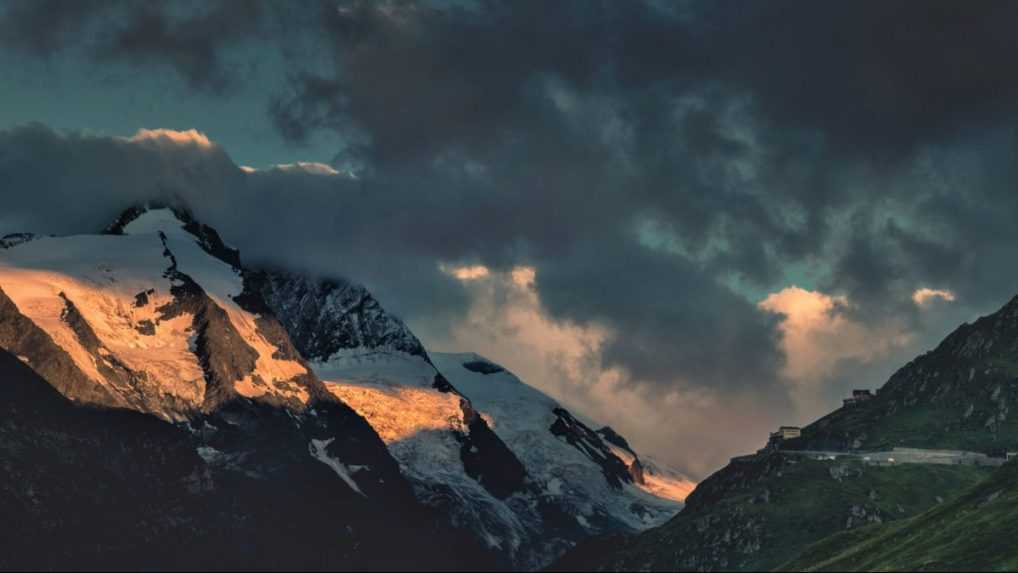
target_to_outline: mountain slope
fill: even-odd
[[[495,416],[490,402],[479,402],[484,385],[470,386],[471,376],[482,376],[463,368],[454,356],[430,355],[402,322],[385,312],[364,288],[341,280],[315,281],[288,273],[266,270],[249,283],[288,331],[302,355],[310,357],[312,369],[323,379],[328,390],[363,416],[383,439],[422,501],[450,515],[452,522],[474,532],[483,544],[502,555],[507,566],[525,570],[542,567],[578,541],[605,531],[635,531],[663,521],[678,511],[679,504],[622,485],[632,480],[625,463],[616,457],[596,434],[587,429],[603,457],[595,462],[567,444],[566,452],[583,457],[580,465],[568,466],[565,458],[549,456],[531,460],[502,431],[501,416]],[[551,413],[558,405],[506,373],[523,393],[516,412],[542,412],[530,420],[535,434],[560,446],[552,428],[561,417]],[[547,493],[549,465],[575,467],[570,481],[595,485],[576,489],[574,495],[551,495]],[[601,507],[603,499],[612,509],[598,514],[591,508]],[[474,356],[498,372],[504,370]],[[561,419],[574,423],[563,409]],[[572,438],[575,427],[562,434]],[[553,489],[563,481],[550,482]]]
[[[685,509],[667,524],[635,536],[590,540],[565,556],[553,570],[613,570],[751,571],[770,570],[796,555],[802,548],[831,534],[879,522],[913,516],[937,504],[937,497],[946,498],[986,477],[989,469],[970,466],[915,465],[894,467],[867,466],[857,461],[824,461],[773,453],[753,459],[735,462],[701,482],[687,499]]]
[[[991,476],[952,500],[913,518],[832,536],[810,547],[800,556],[782,566],[781,570],[802,571],[906,571],[1013,570],[1018,568],[1018,543],[1012,533],[1018,529],[1018,465],[1012,462],[1001,467]]]
[[[235,397],[255,398],[299,410],[324,392],[274,320],[245,311],[234,299],[243,292],[243,280],[237,269],[207,253],[171,210],[165,209],[144,212],[122,229],[125,234],[40,238],[0,252],[0,346],[24,357],[66,396],[78,401],[148,412],[169,420],[182,420],[197,412],[206,412]]]
[[[736,459],[696,487],[682,512],[666,525],[630,538],[589,541],[566,556],[556,567],[581,569],[756,570],[776,567],[825,537],[873,523],[884,523],[918,515],[954,498],[984,478],[989,469],[969,466],[899,464],[894,467],[878,467],[847,458],[817,460],[809,451],[873,452],[897,447],[958,449],[994,455],[1018,449],[1018,423],[1010,411],[1018,395],[1018,296],[995,313],[958,328],[939,345],[898,370],[872,399],[839,409],[802,429],[802,436],[782,441],[779,451],[766,450]],[[834,546],[856,536],[851,531],[832,538]],[[833,568],[854,566],[851,562],[837,561]],[[885,525],[883,531],[895,531],[896,525]],[[902,560],[891,566],[907,567]]]
[[[323,427],[294,428],[291,417],[278,409],[251,404],[252,409],[232,405],[219,415],[196,419],[185,425],[167,423],[149,415],[129,411],[75,406],[12,354],[0,350],[0,507],[0,569],[259,569],[272,568],[329,570],[471,568],[492,565],[468,539],[443,527],[438,516],[416,506],[409,489],[382,457],[372,460],[388,478],[388,484],[362,484],[364,496],[342,485],[331,469],[307,454],[307,444],[322,434]],[[356,428],[331,428],[327,431],[356,432]],[[332,417],[323,406],[317,418]],[[338,457],[345,454],[328,449],[328,455]],[[392,552],[394,543],[404,551]]]
[[[1012,382],[1018,375],[1018,296],[996,312],[960,327],[943,340],[938,346],[898,370],[872,399],[854,406],[840,409],[804,428],[802,438],[791,442],[788,447],[808,449],[851,449],[874,450],[898,446],[966,450],[986,453],[1003,450],[1018,450],[1018,418],[1010,412],[1018,400],[1018,386]]]
[[[185,546],[198,545],[186,566],[295,567],[341,569],[371,567],[495,567],[488,553],[446,524],[446,519],[418,502],[412,488],[372,427],[324,386],[291,342],[286,330],[247,287],[238,256],[210,230],[179,209],[138,209],[130,211],[104,235],[35,238],[0,249],[0,347],[18,363],[2,372],[5,388],[24,378],[26,366],[67,399],[52,396],[27,403],[10,399],[1,442],[5,505],[25,517],[18,525],[35,536],[24,542],[32,547],[55,535],[64,552],[25,554],[24,566],[38,569],[51,561],[76,568],[84,565],[162,567],[161,553],[118,549],[112,541],[91,546],[73,541],[106,531],[148,551],[167,530]],[[110,522],[102,521],[106,505],[122,507],[123,515]],[[458,548],[454,553],[431,550],[436,539]],[[391,553],[392,543],[406,547],[410,553]],[[81,474],[108,477],[82,481]]]
[[[352,507],[336,518],[343,528],[379,532],[364,524],[404,517],[419,530],[417,541],[437,539],[466,547],[458,564],[532,569],[544,566],[574,544],[595,534],[636,531],[662,522],[678,510],[684,478],[665,469],[644,472],[641,461],[620,436],[592,430],[567,411],[496,366],[478,357],[445,363],[441,373],[419,340],[362,287],[344,280],[321,280],[278,269],[250,269],[216,232],[179,207],[139,207],[126,210],[103,234],[62,237],[15,236],[0,242],[0,348],[16,356],[72,402],[112,412],[149,414],[186,435],[203,471],[268,481],[314,472],[319,486],[330,483],[334,493],[316,490],[308,495],[333,495]],[[512,407],[522,416],[506,416],[505,406],[489,389],[514,388]],[[373,539],[357,538],[356,547],[369,547]],[[456,531],[466,531],[474,542],[462,541]],[[658,484],[661,497],[650,493],[650,483]],[[413,567],[431,567],[426,559]],[[387,508],[377,515],[370,506]]]
[[[636,530],[661,523],[673,515],[678,499],[652,495],[645,485],[645,480],[634,477],[630,468],[640,463],[636,454],[625,445],[625,451],[614,445],[599,432],[595,432],[546,395],[526,384],[502,367],[474,354],[433,354],[436,365],[452,384],[470,398],[472,403],[490,423],[495,433],[502,438],[530,471],[530,479],[543,485],[544,494],[577,504],[570,511],[582,526],[593,531],[620,529]],[[572,499],[563,491],[573,490],[579,496]]]

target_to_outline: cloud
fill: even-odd
[[[172,4],[12,2],[0,16],[0,42],[19,53],[107,67],[128,66],[142,78],[176,77],[200,99],[238,93],[265,100],[265,118],[238,117],[238,126],[260,121],[299,149],[310,149],[322,133],[342,141],[327,164],[252,171],[237,167],[218,145],[159,145],[52,131],[37,125],[0,132],[0,176],[9,189],[33,189],[4,199],[4,227],[78,233],[103,227],[126,202],[152,197],[180,196],[240,247],[250,260],[358,278],[429,338],[446,336],[477,308],[478,287],[513,274],[538,296],[541,320],[520,328],[564,348],[552,325],[595,347],[584,393],[615,401],[660,427],[640,426],[638,439],[677,441],[676,427],[700,440],[715,440],[710,421],[752,418],[756,427],[779,419],[803,423],[827,410],[843,390],[864,380],[872,387],[963,320],[991,310],[1018,291],[1018,273],[1002,262],[1018,257],[1014,182],[1018,177],[1018,144],[1011,126],[1018,111],[1013,30],[1018,4],[978,1],[962,10],[947,0],[924,3],[921,16],[910,1],[857,2],[833,8],[802,0],[776,6],[724,0],[698,3],[470,0],[453,2],[321,2],[296,11],[273,3]],[[513,286],[494,290],[490,320],[510,320],[497,305],[514,305]],[[934,285],[955,295],[954,305],[930,304],[944,297],[915,299],[917,285]],[[533,350],[503,359],[514,370],[540,352]],[[534,382],[554,388],[555,371],[534,371]],[[749,437],[716,441],[723,450],[751,443]],[[507,333],[501,338],[510,350],[524,341]],[[640,405],[674,404],[680,415]]]
[[[272,167],[284,172],[297,171],[302,171],[310,174],[336,176],[341,173],[330,165],[317,162],[297,162],[290,164],[279,164]]]
[[[146,129],[142,128],[137,131],[135,135],[126,140],[133,143],[155,142],[162,144],[189,145],[195,145],[202,148],[211,148],[212,143],[206,135],[194,129],[183,131],[162,128],[156,129]]]
[[[864,365],[886,357],[898,349],[910,346],[912,335],[905,324],[893,318],[879,323],[866,323],[855,320],[845,312],[851,305],[846,296],[833,296],[792,286],[767,295],[758,305],[762,309],[781,316],[782,349],[787,359],[782,374],[801,413],[820,412],[842,389],[826,387],[846,361]],[[869,381],[853,381],[862,388],[869,385]]]
[[[84,0],[72,3],[50,0],[8,0],[0,17],[0,37],[6,46],[26,54],[49,57],[70,52],[84,55],[97,64],[124,63],[143,70],[147,66],[166,66],[175,71],[190,88],[211,93],[222,92],[238,79],[225,52],[258,37],[271,18],[266,16],[273,8],[270,3],[218,0],[196,3],[169,3],[157,4],[112,0]]]
[[[578,415],[612,427],[623,433],[640,452],[654,452],[663,460],[697,478],[702,478],[722,464],[732,451],[750,451],[761,446],[767,430],[783,420],[774,410],[758,407],[769,402],[752,389],[734,395],[721,389],[643,383],[633,380],[626,371],[604,365],[603,352],[613,333],[606,326],[565,323],[551,319],[543,306],[539,291],[534,286],[539,271],[529,267],[517,267],[508,271],[461,278],[468,286],[471,303],[465,318],[434,340],[434,347],[445,350],[469,349],[510,367],[518,376],[551,396]],[[728,429],[716,422],[734,409],[742,413],[741,423]]]
[[[933,289],[924,287],[915,290],[912,295],[912,299],[917,306],[923,307],[933,303],[937,299],[952,303],[955,299],[954,293],[949,290],[941,289]]]
[[[482,265],[463,266],[451,267],[443,265],[439,267],[445,272],[462,281],[476,280],[489,276],[490,272],[488,268]]]

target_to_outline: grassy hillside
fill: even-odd
[[[777,568],[815,542],[836,535],[810,551],[817,552],[788,566],[794,569],[804,564],[841,569],[857,565],[843,560],[843,553],[864,542],[887,546],[884,551],[896,550],[898,527],[913,527],[900,522],[936,507],[924,520],[956,506],[947,503],[989,475],[989,468],[900,464],[895,467],[874,467],[846,461],[824,462],[773,452],[730,463],[701,484],[688,498],[686,508],[668,524],[633,537],[591,541],[576,548],[556,566],[563,569],[654,570],[763,570]],[[973,450],[987,454],[1018,450],[1018,416],[1011,413],[1018,397],[1018,296],[995,313],[958,328],[933,349],[900,368],[868,402],[838,409],[803,429],[802,437],[784,442],[783,450],[879,451],[897,447]],[[948,536],[937,525],[924,535],[937,535],[929,547],[920,547],[900,560],[859,563],[859,568],[937,568],[949,563],[965,569],[990,564],[991,557],[1007,553],[1008,536],[982,540],[976,533],[984,526],[978,514],[956,516],[966,523]],[[991,503],[1004,505],[1009,498],[1003,493]],[[871,536],[892,536],[887,541],[871,541]]]
[[[888,524],[873,526],[835,535],[810,547],[799,557],[781,566],[781,570],[802,571],[886,571],[915,570],[934,571],[979,570],[993,571],[1018,569],[1018,483],[1018,464],[1012,462],[1000,468],[988,478],[954,499],[912,518]]]
[[[783,563],[810,544],[835,533],[916,515],[988,477],[990,469],[970,466],[901,465],[894,467],[866,466],[856,461],[819,461],[802,457],[773,453],[747,461],[735,462],[702,483],[687,501],[687,507],[667,525],[634,537],[592,541],[578,548],[552,569],[557,570],[635,570],[769,570]]]
[[[970,450],[988,453],[995,450],[1018,451],[1018,418],[1009,411],[1018,401],[1018,384],[1012,383],[1018,376],[1018,297],[995,313],[960,327],[943,340],[935,349],[920,356],[897,371],[869,402],[852,407],[840,408],[805,428],[801,439],[792,440],[789,446],[807,449],[849,449],[882,450],[897,446]]]

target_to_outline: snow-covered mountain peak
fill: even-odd
[[[128,209],[103,234],[62,237],[15,236],[0,242],[0,348],[18,357],[67,397],[79,402],[142,411],[177,423],[195,438],[200,456],[209,464],[236,464],[250,453],[244,428],[270,427],[293,442],[271,455],[313,460],[336,474],[346,492],[367,499],[383,484],[373,466],[387,463],[409,481],[418,500],[441,511],[514,569],[542,568],[572,545],[593,535],[637,531],[663,522],[679,509],[679,476],[656,466],[645,468],[622,437],[596,428],[501,366],[477,354],[430,354],[403,321],[387,312],[365,287],[343,279],[321,279],[283,270],[244,268],[239,253],[181,206],[151,205]],[[374,451],[365,464],[362,450]]]
[[[290,343],[284,329],[271,319],[243,307],[244,277],[231,260],[239,264],[239,256],[216,256],[215,252],[230,253],[214,231],[171,208],[129,210],[110,230],[111,234],[40,238],[0,251],[0,310],[5,327],[0,327],[0,346],[24,357],[59,390],[72,399],[108,406],[127,407],[178,421],[239,396],[301,407],[310,401],[316,381]]]
[[[128,235],[138,235],[163,233],[172,236],[181,237],[187,234],[184,228],[187,223],[172,208],[168,207],[147,209],[128,222],[123,228],[121,234]]]

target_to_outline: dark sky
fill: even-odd
[[[852,387],[874,387],[961,322],[995,310],[1018,291],[1018,206],[1014,118],[1018,109],[1018,4],[1010,2],[619,1],[143,2],[0,0],[0,231],[68,233],[98,230],[126,205],[159,196],[181,198],[255,262],[290,265],[322,275],[342,275],[366,284],[435,350],[479,350],[587,416],[613,425],[648,452],[700,478],[728,457],[760,446],[772,425],[807,422],[835,407]]]

